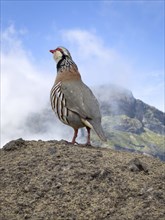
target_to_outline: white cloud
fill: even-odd
[[[49,103],[49,93],[54,80],[46,71],[34,64],[29,53],[23,46],[21,39],[22,35],[22,31],[16,31],[14,27],[11,26],[2,33],[2,44],[3,46],[1,52],[1,95],[2,93],[1,102],[1,146],[7,141],[21,137],[23,138],[27,138],[30,136],[34,136],[33,134],[29,134],[29,131],[24,127],[28,116],[32,113],[39,112]]]
[[[68,30],[62,31],[63,40],[68,44],[68,41],[72,50],[73,58],[78,65],[80,71],[85,82],[89,85],[97,85],[107,83],[113,83],[126,86],[126,88],[129,83],[129,79],[132,72],[132,68],[130,63],[117,51],[115,49],[106,47],[106,46],[102,39],[98,37],[95,33],[84,30],[75,29],[73,30]]]
[[[66,30],[61,32],[64,42],[69,45],[73,54],[73,58],[78,65],[80,72],[85,83],[89,85],[96,85],[113,83],[132,90],[135,97],[140,99],[150,105],[154,106],[160,110],[164,111],[164,70],[152,70],[151,72],[148,66],[148,71],[144,71],[142,66],[136,66],[136,62],[132,62],[132,57],[128,58],[113,48],[107,47],[105,43],[95,32],[78,29],[74,29],[72,30]],[[143,68],[147,69],[146,67]]]
[[[159,109],[160,110],[165,111],[165,86],[164,75],[164,71],[157,70],[147,73],[143,73],[139,74],[137,73],[133,81],[132,82],[131,87],[130,87],[133,92],[135,97],[139,99],[140,99],[146,103]]]

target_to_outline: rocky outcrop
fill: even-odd
[[[7,143],[1,150],[0,171],[1,178],[0,187],[1,194],[0,199],[1,208],[0,215],[0,219],[5,220],[21,220],[25,219],[38,220],[104,220],[120,220],[118,219],[127,220],[164,220],[165,212],[164,208],[165,202],[165,185],[163,184],[165,180],[164,169],[165,171],[165,164],[157,159],[151,157],[133,153],[115,151],[110,149],[98,147],[89,147],[81,145],[73,145],[69,144],[64,141],[27,141],[20,139]]]
[[[110,86],[101,86],[94,89],[94,91],[100,103],[101,110],[103,115],[126,115],[131,118],[135,117],[135,105],[136,101],[132,94],[132,92],[123,88],[112,85],[108,85]]]
[[[135,116],[139,121],[143,123],[144,127],[148,128],[150,130],[159,134],[161,134],[165,135],[165,114],[157,109],[146,104],[140,100],[136,100],[135,115]]]
[[[165,113],[164,113],[157,109],[149,105],[148,105],[140,100],[134,98],[132,94],[129,90],[112,85],[108,85],[110,86],[106,86],[98,87],[98,88],[94,90],[100,102],[102,114],[106,116],[109,115],[125,115],[129,117],[130,119],[133,118],[138,120],[142,125],[144,131],[144,127],[150,130],[159,134],[165,135]],[[126,125],[126,127],[126,132],[128,129]]]
[[[120,119],[117,125],[116,124],[113,128],[116,130],[127,132],[129,132],[137,134],[142,134],[140,133],[144,132],[144,128],[142,123],[138,120],[135,118],[130,118],[127,116],[123,116],[123,114],[120,118]]]

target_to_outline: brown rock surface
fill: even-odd
[[[157,159],[139,154],[124,152],[120,152],[104,148],[93,147],[89,147],[81,145],[74,146],[63,141],[25,141],[19,138],[18,140],[10,142],[1,149],[1,158],[0,173],[1,177],[0,188],[1,192],[0,199],[0,219],[5,220],[22,220],[26,219],[39,220],[120,220],[165,220],[165,164]]]

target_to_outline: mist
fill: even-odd
[[[21,40],[17,37],[17,33],[13,27],[9,27],[2,35],[2,39],[3,45],[1,53],[1,119],[1,147],[7,142],[13,139],[16,139],[21,137],[25,139],[45,139],[54,138],[59,139],[62,135],[56,131],[57,132],[50,131],[48,135],[48,133],[32,133],[30,128],[27,126],[27,121],[30,115],[37,113],[42,113],[42,109],[43,109],[48,105],[49,101],[49,95],[52,84],[53,85],[52,76],[45,70],[41,67],[40,69],[35,63],[34,65],[32,57],[29,53],[23,46]]]

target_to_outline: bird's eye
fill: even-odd
[[[63,50],[61,48],[57,48],[56,50],[61,52],[62,54],[63,52]]]

